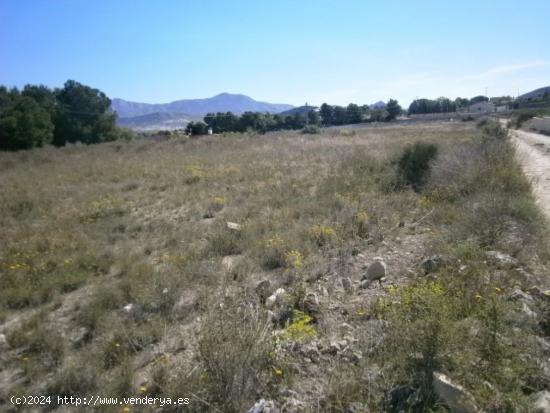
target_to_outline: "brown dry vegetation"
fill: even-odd
[[[543,365],[545,301],[531,305],[535,318],[507,299],[513,288],[548,287],[544,276],[548,257],[544,219],[534,205],[529,184],[514,159],[514,149],[492,124],[481,130],[467,123],[434,123],[420,125],[371,127],[353,130],[326,130],[319,134],[279,133],[263,135],[237,134],[190,139],[141,140],[0,154],[0,332],[6,335],[9,347],[0,357],[0,408],[8,409],[8,394],[113,395],[158,395],[191,398],[191,405],[180,411],[244,412],[260,398],[272,399],[285,411],[383,411],[386,392],[402,384],[418,389],[419,400],[410,411],[442,410],[431,389],[432,372],[442,371],[464,386],[487,412],[524,411],[528,395],[550,384]],[[421,140],[439,146],[428,182],[416,191],[402,186],[398,173],[398,158],[408,144]],[[267,295],[279,287],[286,289],[289,315],[277,323],[267,321],[265,294],[254,289],[261,280],[270,280]],[[377,255],[388,264],[388,279],[365,290],[358,288],[363,269]],[[423,258],[436,253],[446,256],[445,265],[425,277],[419,265]],[[507,267],[487,259],[489,249],[510,254],[517,261]],[[346,293],[341,284],[342,276],[351,278],[355,290]],[[320,302],[312,307],[306,298],[313,292]],[[240,223],[241,231],[228,229],[226,222]]]

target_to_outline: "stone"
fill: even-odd
[[[230,256],[226,256],[222,259],[221,263],[225,270],[229,272],[234,269],[237,263],[241,256],[239,255],[228,255]]]
[[[111,277],[119,277],[123,275],[124,273],[123,269],[118,265],[114,264],[109,268],[108,272],[108,276]]]
[[[274,402],[262,399],[261,399],[257,402],[256,402],[254,406],[247,411],[247,413],[278,413],[279,411],[275,406]]]
[[[10,347],[6,337],[5,334],[0,334],[0,349],[1,351],[5,351],[9,350]]]
[[[436,271],[447,264],[448,260],[444,257],[440,255],[435,255],[425,259],[421,262],[420,266],[423,270],[426,275],[435,271]]]
[[[449,408],[451,413],[477,413],[480,411],[475,404],[472,396],[461,386],[452,382],[450,378],[441,373],[434,372],[433,379],[433,389],[438,398]]]
[[[371,281],[367,280],[362,280],[359,286],[360,289],[368,289],[370,286],[371,285]]]
[[[135,304],[131,303],[130,303],[123,307],[123,311],[128,314],[130,314],[135,311]]]
[[[371,281],[379,280],[386,276],[386,265],[384,261],[379,257],[375,257],[373,262],[368,266],[366,274],[361,279]]]
[[[346,293],[352,293],[353,291],[353,286],[350,279],[351,278],[345,277],[341,279],[341,283],[343,288]]]
[[[236,223],[232,222],[227,222],[226,224],[227,228],[236,231],[241,231],[242,227],[241,224]]]
[[[286,293],[284,289],[282,288],[278,288],[273,294],[266,299],[266,307],[269,308],[273,308],[276,306],[281,306],[286,300]]]
[[[509,298],[510,301],[530,302],[534,301],[533,300],[532,296],[526,293],[522,290],[518,288],[515,288],[510,295]]]
[[[501,267],[509,267],[513,266],[517,264],[517,260],[511,256],[507,254],[497,251],[487,251],[486,254],[487,258],[496,264]]]
[[[77,347],[81,345],[89,338],[90,334],[87,328],[83,327],[79,328],[70,331],[69,340],[73,346]],[[0,347],[1,349],[1,344]]]
[[[538,320],[538,316],[536,312],[532,310],[526,302],[524,302],[523,301],[521,310],[524,315],[529,319],[533,321],[537,321]]]
[[[550,413],[550,391],[540,391],[530,396],[529,401],[529,413]]]

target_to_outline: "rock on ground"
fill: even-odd
[[[550,413],[550,391],[542,391],[532,395],[530,398],[529,413]]]
[[[378,280],[386,276],[386,265],[384,261],[379,257],[375,257],[373,262],[369,265],[366,273],[363,277],[363,280],[373,281]]]
[[[277,410],[273,401],[267,401],[263,399],[260,399],[253,407],[249,409],[247,413],[277,413],[279,412],[278,408]]]
[[[433,384],[434,390],[439,399],[444,402],[446,406],[450,409],[451,413],[477,413],[481,411],[475,406],[472,396],[461,386],[451,381],[451,379],[443,374],[435,372],[433,379]]]

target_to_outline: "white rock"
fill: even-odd
[[[227,222],[226,224],[229,229],[237,231],[240,231],[242,228],[241,224],[236,223],[232,222]]]
[[[476,406],[471,395],[461,386],[452,382],[449,377],[448,377],[443,374],[435,372],[433,378],[433,387],[435,392],[439,399],[445,403],[452,413],[479,413],[480,411]]]
[[[517,264],[517,260],[511,256],[507,254],[497,251],[487,251],[486,256],[491,260],[497,264],[503,266],[511,266]]]
[[[132,303],[130,303],[123,307],[123,311],[127,313],[131,313],[135,308],[135,305]]]
[[[273,294],[266,299],[266,307],[268,308],[272,308],[276,306],[277,305],[282,305],[286,300],[286,293],[284,289],[282,288],[278,288]]]
[[[224,267],[226,271],[230,271],[234,268],[237,263],[238,259],[242,256],[238,255],[229,255],[231,256],[226,256],[222,259],[221,263],[223,267]]]
[[[263,399],[260,399],[253,407],[249,409],[247,413],[276,413],[277,411],[275,407],[275,405],[273,401],[267,401]]]
[[[4,351],[9,349],[9,347],[10,347],[6,337],[4,334],[0,334],[0,350]]]
[[[529,400],[530,404],[529,413],[550,413],[550,391],[541,391],[532,395]]]
[[[277,303],[277,297],[274,295],[272,295],[267,298],[265,303],[266,307],[271,309],[271,308],[275,307],[276,301]]]

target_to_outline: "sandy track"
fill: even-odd
[[[527,132],[520,130],[511,130],[511,135],[516,145],[519,159],[527,176],[531,179],[536,197],[539,205],[550,220],[550,137],[535,133]]]

